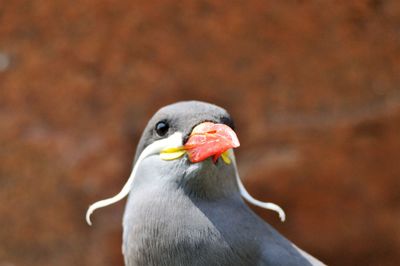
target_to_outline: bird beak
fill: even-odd
[[[221,155],[224,161],[229,164],[230,160],[226,153],[229,149],[239,147],[240,145],[239,141],[235,132],[228,126],[224,124],[218,124],[210,122],[203,122],[195,127],[192,131],[187,141],[184,146],[184,150],[185,149],[191,162],[194,163],[202,161],[209,157],[213,156],[214,164]]]

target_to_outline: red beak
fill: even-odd
[[[184,149],[188,152],[189,160],[193,163],[200,162],[213,155],[213,160],[215,163],[222,153],[226,151],[231,148],[235,148],[240,146],[239,141],[234,131],[228,126],[224,124],[217,124],[210,122],[205,122],[198,125],[193,129],[191,134],[188,140],[184,146]]]

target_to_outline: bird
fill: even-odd
[[[163,107],[157,111],[149,121],[143,132],[137,147],[132,172],[126,183],[118,194],[110,198],[96,202],[90,206],[86,214],[86,220],[91,225],[90,217],[94,210],[115,203],[129,194],[123,217],[122,252],[126,266],[145,265],[199,265],[326,265],[299,248],[252,211],[245,201],[278,212],[281,221],[285,220],[285,213],[277,204],[257,200],[248,193],[240,179],[233,149],[240,147],[233,120],[226,110],[216,105],[200,101],[181,101]]]

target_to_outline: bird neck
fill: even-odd
[[[221,164],[215,165],[210,159],[190,166],[181,177],[177,179],[178,186],[182,188],[187,195],[192,198],[213,200],[240,195],[235,177],[235,172],[233,166]]]

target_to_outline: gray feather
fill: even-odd
[[[233,167],[220,162],[216,165],[209,159],[200,163],[192,164],[184,157],[178,160],[170,161],[162,161],[157,154],[143,160],[138,169],[126,207],[123,223],[123,252],[126,265],[291,265],[315,265],[295,246],[251,211],[241,198],[236,183]],[[189,133],[193,126],[203,121],[216,121],[227,116],[226,111],[216,106],[203,103],[192,102],[161,109],[149,123],[143,135],[137,151],[139,152],[155,139],[151,129],[157,121],[166,115],[173,121],[174,129]]]

